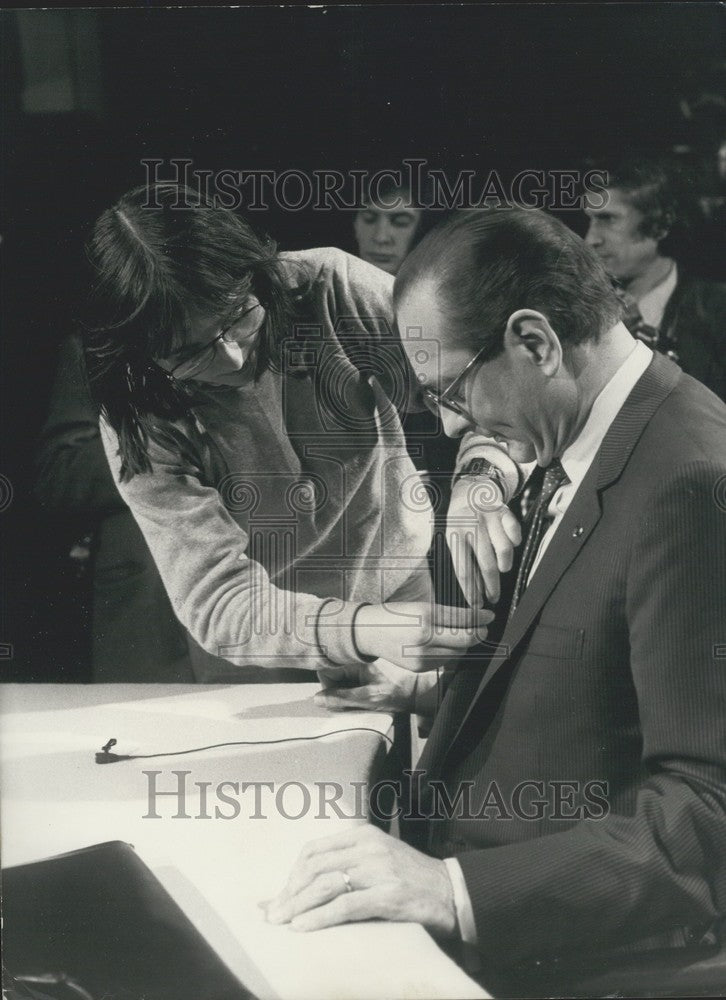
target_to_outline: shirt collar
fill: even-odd
[[[660,328],[668,301],[676,287],[678,275],[675,261],[669,272],[663,280],[638,300],[638,308],[645,323],[657,329]]]
[[[636,341],[632,351],[595,399],[585,424],[576,439],[562,454],[561,462],[571,484],[577,487],[581,483],[595,456],[610,426],[638,381],[648,367],[654,354],[642,341]]]

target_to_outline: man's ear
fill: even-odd
[[[520,309],[510,315],[504,337],[504,348],[520,361],[536,365],[547,376],[555,375],[561,368],[563,361],[563,349],[559,338],[544,315],[537,310]]]
[[[659,243],[668,237],[676,221],[676,216],[675,211],[667,210],[662,213],[658,219],[650,224],[647,235]]]

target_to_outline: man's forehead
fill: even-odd
[[[609,215],[619,217],[628,215],[629,213],[637,211],[632,202],[632,193],[616,187],[606,189],[604,199],[604,205],[593,206],[586,203],[585,208],[586,214],[590,216],[605,216]]]
[[[436,280],[429,276],[413,283],[399,303],[397,314],[398,327],[408,354],[417,370],[424,376],[427,384],[434,382],[444,385],[457,375],[464,361],[468,360],[470,352],[463,348],[452,338],[451,325],[446,318]]]
[[[427,335],[442,325],[441,301],[438,288],[438,284],[432,276],[426,276],[413,281],[400,301],[397,310],[397,317],[399,321],[403,320],[405,325],[419,327],[423,327],[423,336]]]
[[[426,277],[411,284],[399,303],[396,313],[397,324],[402,338],[407,343],[407,347],[416,347],[418,341],[434,342],[444,350],[450,338],[447,334],[447,324],[443,315],[436,282],[431,278]]]

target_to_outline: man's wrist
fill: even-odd
[[[457,925],[459,935],[464,945],[469,947],[466,964],[470,971],[473,971],[471,967],[476,960],[477,933],[471,901],[461,867],[455,858],[443,858],[451,885]]]
[[[457,470],[454,476],[452,485],[456,485],[462,478],[471,477],[477,479],[488,479],[494,484],[500,495],[502,504],[508,504],[520,490],[523,484],[523,479],[519,466],[506,456],[508,467],[507,472],[482,456],[474,456]]]
[[[498,443],[491,439],[469,432],[462,440],[455,466],[455,475],[465,468],[474,458],[483,458],[498,470],[503,476],[507,487],[505,493],[508,502],[518,494],[523,485],[523,476],[519,465],[509,454],[505,445]]]
[[[458,925],[454,889],[448,866],[445,860],[437,859],[429,859],[434,862],[436,874],[431,880],[429,884],[433,894],[436,918],[434,922],[425,921],[435,935],[447,939],[456,939],[458,935]]]

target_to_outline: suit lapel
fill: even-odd
[[[574,497],[523,594],[518,605],[503,634],[501,644],[510,656],[526,635],[534,618],[538,613],[563,574],[587,540],[601,515],[601,505],[596,487],[598,470],[596,461],[594,462]],[[504,664],[501,658],[495,665],[491,675]]]
[[[499,646],[505,654],[490,661],[474,697],[445,753],[452,749],[482,698],[484,693],[501,670],[510,667],[516,652],[555,586],[586,543],[601,515],[600,493],[619,477],[628,461],[637,442],[654,413],[676,384],[682,371],[672,362],[659,354],[654,354],[653,360],[633,389],[608,431],[592,464],[558,527],[502,636]],[[498,706],[492,706],[491,719]]]

